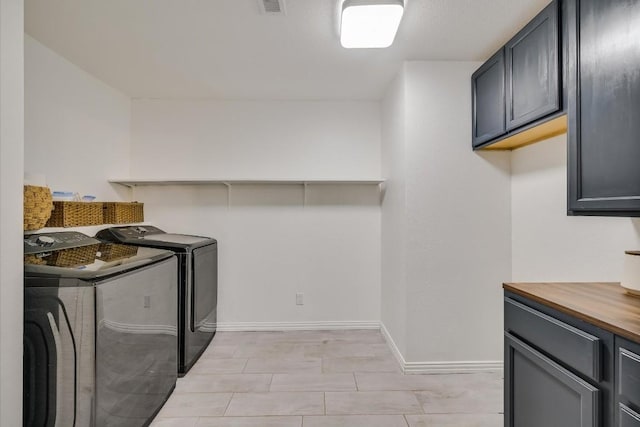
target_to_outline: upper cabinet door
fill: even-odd
[[[566,26],[568,53],[568,176],[569,185],[568,198],[568,208],[570,213],[581,215],[640,216],[640,0],[566,0]]]
[[[557,111],[561,108],[559,74],[558,2],[553,1],[512,39],[505,45],[506,75],[506,129],[511,130],[534,121]]]
[[[504,95],[505,83],[505,74],[504,51],[501,49],[472,75],[472,145],[476,147],[505,133],[505,99]]]

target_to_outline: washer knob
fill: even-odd
[[[48,236],[39,236],[36,241],[37,244],[41,246],[47,247],[52,246],[55,242],[56,241],[52,238]]]

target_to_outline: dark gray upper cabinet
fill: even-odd
[[[558,111],[561,107],[561,101],[559,79],[559,68],[558,3],[554,1],[550,4],[505,45],[506,79],[506,130],[512,130]]]
[[[567,129],[563,122],[556,120],[563,115],[563,99],[562,70],[560,58],[559,15],[559,0],[554,0],[501,49],[477,70],[472,77],[472,144],[474,149],[485,148],[512,149],[544,138],[562,133]]]
[[[565,28],[567,43],[568,89],[568,212],[575,215],[640,216],[640,0],[565,0]]]
[[[505,73],[504,50],[501,49],[477,70],[472,76],[472,145],[476,147],[505,133]]]

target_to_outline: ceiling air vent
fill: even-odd
[[[284,0],[258,0],[258,2],[261,13],[266,14],[278,14],[285,15],[285,9]]]

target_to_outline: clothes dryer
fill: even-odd
[[[216,239],[191,235],[167,233],[157,227],[146,225],[144,226],[129,226],[108,228],[97,233],[96,237],[101,240],[136,246],[158,248],[174,251],[178,259],[179,299],[178,303],[179,321],[179,341],[178,374],[182,377],[191,368],[211,341],[216,332],[218,276],[218,248]]]

